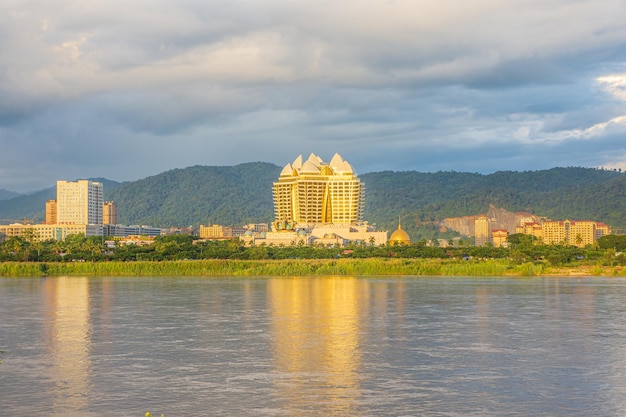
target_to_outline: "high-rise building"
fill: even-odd
[[[275,214],[274,227],[279,230],[292,229],[296,224],[301,227],[325,224],[355,224],[362,221],[364,198],[364,186],[360,181],[350,164],[344,160],[339,154],[335,154],[329,163],[325,163],[320,157],[312,153],[304,163],[301,155],[291,164],[287,164],[281,172],[278,181],[273,183],[273,194]]]
[[[481,216],[476,217],[474,224],[475,232],[475,245],[480,246],[484,245],[490,241],[491,236],[490,225],[490,218],[484,215],[479,215]]]
[[[108,225],[113,225],[118,224],[117,215],[117,206],[115,202],[111,201],[105,201],[103,204],[103,224]]]
[[[84,224],[103,225],[103,187],[102,183],[85,180],[81,180],[74,182],[59,180],[57,183],[57,224]]]
[[[45,213],[45,224],[57,224],[57,205],[56,200],[48,200],[47,202],[46,200]]]

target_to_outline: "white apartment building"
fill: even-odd
[[[59,180],[57,183],[57,224],[85,224],[103,225],[103,187],[102,183],[85,180],[81,180],[74,182]]]

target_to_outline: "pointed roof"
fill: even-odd
[[[282,170],[280,174],[280,177],[289,176],[291,176],[293,171],[293,170],[292,166],[288,163]]]
[[[343,174],[344,173],[350,174],[353,173],[353,169],[350,164],[346,161],[337,153],[335,153],[329,164],[334,170],[337,173]]]
[[[318,156],[313,153],[312,152],[307,160],[307,162],[311,162],[313,164],[318,167],[323,163],[323,160]]]
[[[300,170],[301,173],[317,173],[320,171],[320,167],[312,161],[309,158],[304,164]]]
[[[292,164],[293,169],[295,169],[297,170],[302,168],[302,155],[299,155],[294,161]]]

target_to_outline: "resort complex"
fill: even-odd
[[[349,163],[342,159],[339,154],[335,154],[329,163],[325,163],[320,157],[312,153],[304,163],[301,155],[291,164],[287,164],[281,172],[277,182],[273,186],[273,194],[275,214],[276,219],[274,224],[277,229],[284,229],[296,224],[305,227],[326,224],[356,224],[362,221],[364,198],[364,187]]]
[[[31,241],[64,240],[67,236],[81,234],[87,237],[100,236],[121,243],[153,242],[154,237],[174,233],[192,234],[202,240],[219,240],[238,239],[248,246],[261,246],[322,245],[330,247],[342,247],[352,244],[365,246],[396,245],[411,245],[411,238],[398,219],[398,227],[389,235],[387,231],[381,231],[364,219],[365,186],[350,163],[335,153],[328,163],[312,152],[306,160],[300,155],[282,168],[276,180],[266,185],[272,194],[274,217],[265,223],[252,223],[244,225],[201,224],[182,228],[164,229],[141,225],[118,224],[118,208],[116,202],[104,200],[104,188],[102,182],[87,180],[70,181],[60,180],[56,182],[56,198],[45,201],[45,220],[39,224],[27,219],[0,225],[0,242],[14,236],[24,237]],[[579,247],[593,246],[598,239],[612,233],[611,228],[604,223],[590,220],[555,220],[524,212],[511,212],[491,206],[486,213],[455,218],[446,218],[433,222],[433,226],[448,237],[419,241],[428,246],[451,246],[466,245],[503,247],[509,245],[509,237],[514,234],[530,235],[535,243],[550,245],[567,245]]]
[[[271,231],[261,234],[248,233],[242,238],[251,244],[320,244],[344,246],[350,242],[364,243],[370,245],[379,245],[387,242],[387,232],[379,231],[363,220],[364,194],[365,188],[349,163],[336,153],[328,163],[312,152],[305,162],[300,154],[291,164],[284,166],[277,181],[273,185],[273,197],[275,217]]]

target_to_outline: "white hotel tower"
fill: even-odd
[[[98,225],[103,225],[103,185],[99,182],[94,182],[87,180],[81,180],[74,182],[59,180],[57,183],[57,224]]]

